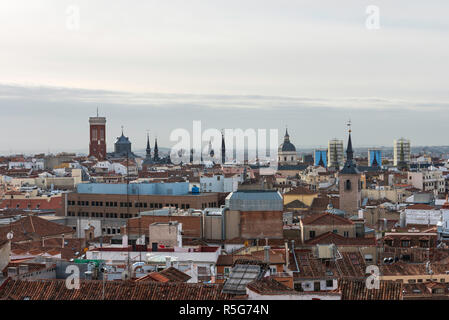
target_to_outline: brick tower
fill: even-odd
[[[97,117],[89,117],[90,131],[89,156],[90,157],[92,156],[96,158],[100,161],[106,160],[106,117],[98,117],[98,109],[97,111]]]
[[[345,211],[347,215],[352,215],[357,214],[358,210],[361,205],[361,175],[353,159],[353,153],[351,137],[351,129],[349,129],[349,135],[347,148],[346,152],[347,156],[345,164],[342,170],[338,173],[339,181],[339,209]]]

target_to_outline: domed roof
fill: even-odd
[[[125,137],[123,133],[122,134],[121,136],[117,138],[116,144],[129,144],[132,142],[130,142],[128,137]]]
[[[296,152],[296,149],[294,145],[288,141],[283,143],[279,146],[279,151],[288,152]]]
[[[294,145],[290,142],[288,132],[286,128],[286,132],[284,138],[284,143],[282,143],[279,147],[278,151],[281,152],[296,152],[296,149]]]

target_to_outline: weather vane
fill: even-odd
[[[351,120],[349,119],[347,123],[348,128],[349,132],[350,134],[352,130],[351,129]]]

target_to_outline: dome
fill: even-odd
[[[290,141],[288,132],[287,129],[284,137],[284,141],[279,147],[278,151],[281,152],[296,152],[296,148],[295,147]]]
[[[295,147],[291,142],[287,141],[283,143],[279,146],[279,151],[286,152],[296,152],[296,148]]]
[[[130,142],[127,136],[126,138],[123,134],[122,132],[122,135],[117,139],[116,144],[130,144]]]

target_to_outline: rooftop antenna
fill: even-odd
[[[97,106],[97,117],[99,117],[99,108]]]

